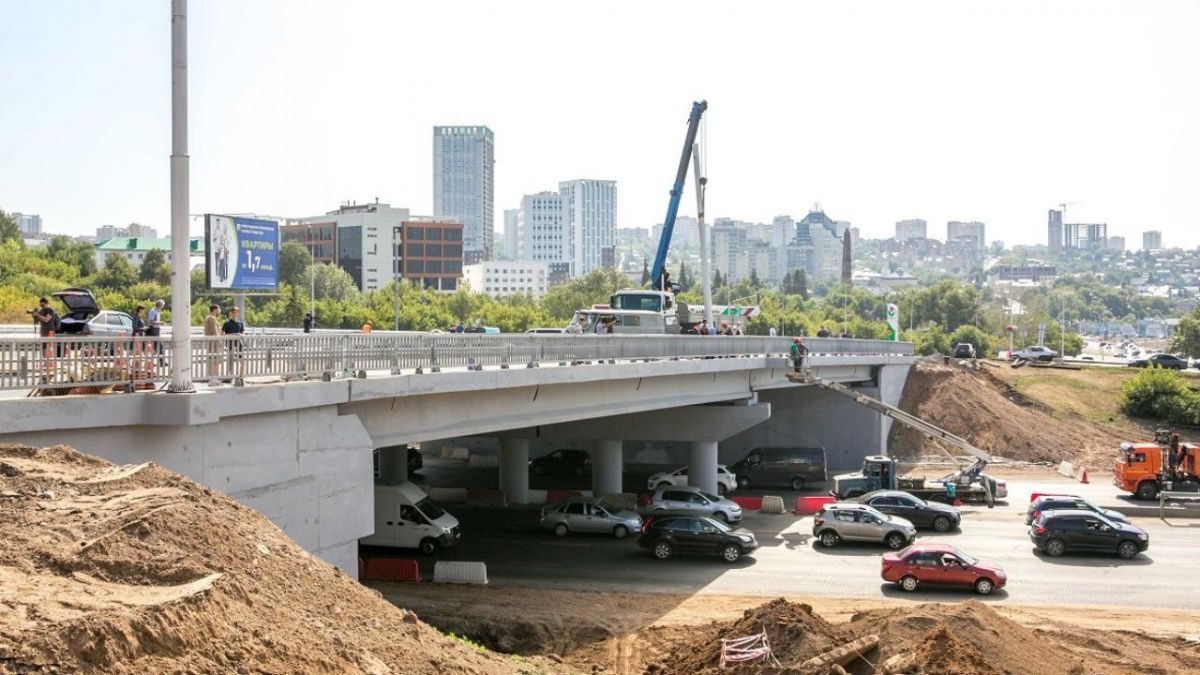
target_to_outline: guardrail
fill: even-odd
[[[234,381],[257,376],[276,376],[286,379],[365,377],[368,371],[435,373],[443,368],[536,367],[542,364],[571,365],[584,362],[642,361],[691,358],[725,358],[788,354],[791,339],[752,336],[722,337],[636,335],[628,336],[433,334],[357,334],[250,335],[191,338],[193,381]],[[152,388],[170,378],[173,347],[169,337],[59,337],[38,339],[0,339],[0,390],[50,390],[54,393],[95,393],[114,387],[129,391]],[[811,355],[912,355],[911,343],[841,338],[807,340]]]
[[[1165,506],[1167,502],[1172,501],[1200,502],[1200,493],[1192,492],[1170,491],[1159,491],[1159,518],[1165,520],[1166,513]]]

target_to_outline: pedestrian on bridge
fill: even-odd
[[[245,331],[244,323],[240,319],[240,310],[236,307],[229,309],[229,318],[222,326],[222,335],[234,337],[226,339],[231,364],[236,363],[236,371],[235,376],[240,376],[242,372],[242,336]]]
[[[220,338],[221,331],[219,322],[220,308],[218,304],[210,304],[209,313],[204,319],[203,328],[203,333],[206,339],[207,365],[207,374],[209,378],[209,386],[218,386],[222,383],[218,377],[220,356],[222,346]]]
[[[790,352],[794,368],[794,372],[801,373],[803,368],[804,357],[809,351],[807,345],[805,345],[801,337],[795,337],[790,348]]]

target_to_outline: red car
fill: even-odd
[[[1003,587],[1006,582],[1005,572],[997,566],[983,563],[952,546],[941,544],[931,543],[912,545],[900,551],[883,553],[881,577],[886,581],[897,583],[906,591],[914,591],[922,584],[950,585],[971,587],[981,595],[988,595],[995,589]]]

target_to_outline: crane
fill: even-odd
[[[651,272],[652,283],[660,290],[669,291],[665,283],[665,263],[680,203],[690,161],[694,146],[701,117],[707,108],[707,100],[694,101],[688,120],[688,127],[683,148],[674,183],[671,189],[667,212],[663,225],[662,232]]]

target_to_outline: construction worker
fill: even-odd
[[[793,363],[795,373],[802,373],[804,358],[808,352],[808,347],[804,343],[801,337],[795,337],[790,348],[790,353]]]

